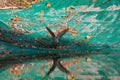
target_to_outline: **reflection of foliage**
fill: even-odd
[[[40,1],[41,0],[13,0],[6,3],[8,6],[14,6],[20,8],[29,8],[31,3],[32,4],[33,4]]]
[[[15,6],[17,3],[17,6],[25,7],[29,8],[27,7],[31,7],[29,5],[30,3],[25,0],[26,1],[22,0],[15,0]]]

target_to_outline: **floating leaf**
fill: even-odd
[[[46,4],[46,8],[47,6],[48,8],[52,6],[51,5],[48,1]]]
[[[9,72],[15,75],[20,75],[23,71],[23,67],[25,66],[20,64],[17,64],[13,65],[9,70],[11,71]]]
[[[20,21],[24,20],[20,17],[16,15],[17,16],[15,16],[9,20],[16,21]]]

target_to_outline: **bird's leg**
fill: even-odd
[[[60,63],[60,59],[58,58],[54,58],[53,60],[53,64],[49,71],[48,71],[47,75],[51,74],[55,69],[57,66],[59,70],[66,73],[67,74],[69,74],[71,72],[69,71]]]

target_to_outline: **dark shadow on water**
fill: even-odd
[[[101,52],[102,50],[110,48],[110,46],[106,46],[106,47],[96,50],[91,50],[87,49],[89,50],[84,50],[80,52],[76,52],[74,49],[74,51],[70,50],[72,51],[69,50],[65,51],[67,50],[63,51],[61,49],[62,53],[58,52],[59,53],[50,53],[52,52],[48,53],[50,52],[45,53],[29,54],[31,55],[27,54],[22,54],[8,55],[0,58],[0,72],[1,72],[7,69],[12,65],[17,64],[27,63],[32,62],[35,60],[39,60],[37,61],[52,59],[53,60],[55,58],[63,59],[64,58],[68,58],[79,57],[83,57],[91,55],[95,55],[93,54],[97,55],[98,54],[96,53],[101,54],[100,50]],[[78,47],[80,47],[81,44],[80,43]],[[81,51],[81,48],[80,49]]]

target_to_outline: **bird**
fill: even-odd
[[[50,28],[46,27],[47,30],[53,38],[52,47],[55,48],[57,47],[60,41],[60,40],[65,33],[68,32],[68,28],[67,28],[62,31],[57,35],[55,35],[55,34]]]

